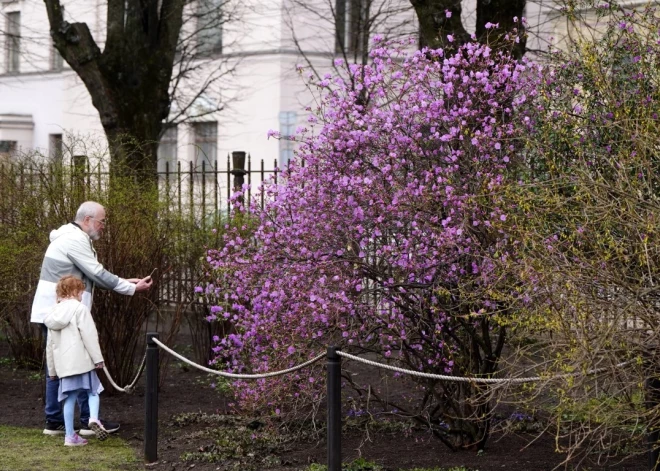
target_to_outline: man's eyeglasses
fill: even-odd
[[[96,221],[102,225],[105,226],[107,222],[106,219],[104,219],[102,220],[91,217],[90,218],[90,219]]]

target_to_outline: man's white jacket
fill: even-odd
[[[44,323],[49,329],[46,349],[48,372],[50,376],[67,377],[88,372],[94,370],[96,364],[104,361],[99,344],[98,335],[92,316],[88,308],[76,299],[65,299],[56,305],[44,319]]]
[[[46,251],[32,307],[31,322],[42,323],[45,317],[56,305],[56,284],[63,275],[73,275],[79,278],[85,283],[86,287],[82,300],[84,305],[91,310],[94,287],[98,286],[105,289],[109,289],[125,295],[134,295],[136,285],[107,271],[99,262],[90,237],[76,223],[70,223],[50,232],[50,244]]]

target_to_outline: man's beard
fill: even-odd
[[[94,241],[96,241],[100,239],[101,235],[100,231],[94,230],[95,229],[90,229],[88,233],[89,237]]]

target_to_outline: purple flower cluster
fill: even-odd
[[[209,292],[224,309],[211,310],[233,319],[237,332],[217,342],[215,352],[235,371],[261,372],[288,367],[313,357],[331,343],[368,349],[386,359],[429,372],[452,373],[457,349],[451,338],[457,301],[452,293],[467,280],[475,289],[487,287],[496,275],[495,262],[507,258],[508,239],[501,227],[507,216],[496,195],[531,123],[518,110],[535,95],[539,68],[475,42],[460,47],[455,54],[446,56],[442,50],[405,51],[403,45],[376,44],[370,65],[344,65],[344,78],[326,76],[316,85],[322,94],[306,128],[297,137],[300,151],[283,178],[263,185],[270,201],[263,210],[252,209],[259,223],[251,238],[245,238],[241,228],[228,232],[222,249],[208,251],[208,260],[215,278]],[[324,383],[310,379],[322,375],[317,366],[303,372],[256,383],[236,382],[241,405],[285,410],[302,397],[317,398]],[[498,301],[487,296],[470,301],[469,311],[488,313],[499,310]]]

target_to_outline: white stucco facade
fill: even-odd
[[[305,107],[311,103],[311,96],[296,68],[296,64],[312,64],[319,72],[330,71],[335,52],[334,6],[338,0],[245,0],[234,4],[226,3],[233,16],[222,28],[222,51],[208,59],[195,78],[180,87],[182,94],[193,95],[205,76],[223,70],[230,71],[215,83],[215,92],[208,95],[213,104],[221,103],[223,110],[178,125],[169,146],[176,149],[176,159],[184,165],[195,162],[200,149],[196,143],[195,122],[217,122],[216,157],[219,168],[225,168],[227,154],[236,150],[250,152],[254,166],[263,158],[267,169],[278,163],[282,166],[291,155],[291,145],[266,137],[270,129],[287,134],[306,121]],[[43,0],[0,0],[0,30],[5,31],[0,59],[0,142],[23,151],[36,150],[47,156],[54,154],[53,146],[62,141],[69,155],[88,155],[89,149],[75,147],[95,144],[95,148],[102,149],[105,141],[99,117],[83,84],[67,65],[58,63],[48,32],[49,28]],[[378,0],[385,6],[379,10],[391,12],[370,33],[392,37],[417,34],[417,18],[408,0]],[[99,46],[103,48],[106,3],[102,0],[62,0],[67,22],[86,22]],[[14,42],[8,36],[18,16],[20,21],[19,59]],[[468,26],[473,22],[474,0],[465,1],[464,20]],[[540,18],[544,15],[534,9],[533,14]],[[538,8],[531,3],[527,9]]]

